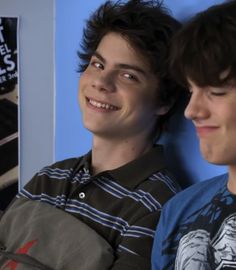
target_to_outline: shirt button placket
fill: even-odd
[[[84,192],[80,192],[79,194],[79,198],[82,199],[86,198],[85,197],[85,193]]]

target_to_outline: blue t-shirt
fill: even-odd
[[[152,270],[172,270],[174,269],[185,270],[236,269],[236,196],[228,191],[227,186],[228,175],[224,174],[191,186],[178,194],[166,204],[163,210],[159,224],[156,231],[152,253]]]

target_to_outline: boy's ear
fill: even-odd
[[[157,116],[161,116],[167,114],[169,111],[173,106],[176,100],[174,99],[172,99],[172,100],[167,103],[169,104],[159,104],[157,108],[155,113]]]
[[[165,105],[167,106],[161,106],[157,108],[155,113],[158,117],[159,116],[167,114],[171,107],[170,105]]]

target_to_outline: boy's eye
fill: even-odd
[[[226,93],[227,92],[223,90],[225,89],[211,89],[211,91],[209,91],[210,95],[215,96],[224,96]]]
[[[103,69],[103,65],[100,63],[96,61],[92,61],[94,62],[91,62],[91,65],[96,68],[99,69]]]
[[[216,87],[210,87],[209,90],[210,95],[215,96],[223,96],[227,94],[230,90],[231,88],[227,85],[228,86]]]
[[[138,80],[137,77],[129,73],[124,73],[123,76],[128,79],[131,80],[137,81]]]

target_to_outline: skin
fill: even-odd
[[[236,115],[235,111],[236,107],[236,85],[231,84],[220,87],[214,87],[208,86],[204,87],[200,87],[190,80],[189,81],[191,97],[188,105],[185,110],[185,117],[191,120],[196,128],[196,132],[199,139],[201,152],[204,158],[211,163],[223,165],[227,165],[229,169],[229,176],[228,187],[230,191],[236,194],[236,146],[235,142],[236,134]]]
[[[111,32],[103,37],[93,55],[87,68],[81,76],[79,83],[79,101],[83,119],[84,126],[93,133],[92,164],[94,174],[104,170],[117,168],[145,153],[152,147],[152,140],[150,136],[159,115],[166,113],[168,109],[163,107],[159,108],[157,100],[158,90],[158,78],[150,69],[148,62],[139,52],[132,47],[126,39],[119,34]]]

